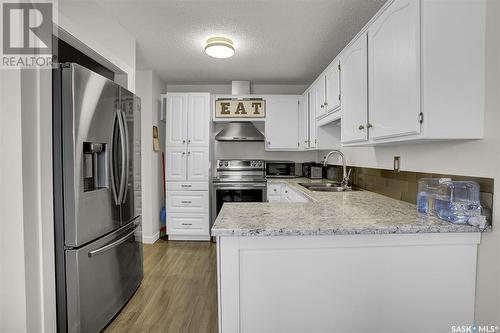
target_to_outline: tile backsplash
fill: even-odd
[[[493,201],[494,183],[494,179],[490,178],[460,176],[454,175],[404,171],[398,172],[390,170],[359,167],[347,167],[352,168],[351,181],[353,185],[373,192],[388,196],[392,198],[416,204],[418,180],[422,178],[451,178],[454,180],[469,180],[477,182],[480,186],[480,198],[483,209],[483,213],[491,224]],[[327,171],[327,179],[340,180],[342,175],[342,167],[329,165]]]

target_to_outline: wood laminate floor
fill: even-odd
[[[104,331],[105,333],[118,332],[213,333],[217,333],[217,293],[216,270],[216,245],[210,242],[187,242],[158,240],[154,245],[144,244],[144,280],[135,294],[119,314]]]

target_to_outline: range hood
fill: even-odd
[[[224,128],[215,136],[215,140],[220,141],[234,141],[261,142],[265,140],[264,135],[257,129],[253,123],[249,122],[231,122],[226,124]]]

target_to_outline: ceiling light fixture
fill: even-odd
[[[234,55],[235,51],[232,40],[228,38],[222,37],[210,37],[207,41],[205,48],[205,53],[210,56],[216,58],[228,58]]]

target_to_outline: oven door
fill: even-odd
[[[247,182],[249,183],[243,183],[213,183],[212,196],[212,224],[213,224],[224,203],[229,202],[267,202],[267,183],[263,182],[255,183]]]

